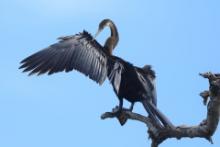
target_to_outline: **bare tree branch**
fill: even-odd
[[[116,112],[118,108],[117,107],[112,110],[112,112],[108,112],[104,113],[101,117],[103,119],[116,117],[119,121],[121,125],[124,125],[128,119],[139,121],[146,124],[148,128],[148,134],[152,141],[151,147],[156,147],[164,141],[169,138],[173,138],[180,139],[184,137],[194,138],[197,137],[204,138],[208,140],[209,142],[213,143],[211,136],[212,138],[212,136],[215,132],[219,122],[220,110],[220,74],[213,74],[210,72],[206,72],[208,73],[199,74],[203,77],[208,79],[209,81],[209,90],[204,91],[200,95],[203,99],[203,103],[206,104],[208,103],[207,108],[207,115],[205,119],[200,123],[196,126],[188,126],[184,125],[175,127],[176,128],[162,128],[154,124],[151,119],[145,116],[123,109],[122,113],[118,114],[114,112]]]

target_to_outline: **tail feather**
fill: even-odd
[[[176,128],[174,126],[169,120],[156,106],[150,102],[146,100],[145,101],[144,99],[143,104],[146,110],[149,114],[149,115],[153,115],[153,116],[158,118],[159,120],[160,121],[161,121],[164,126],[172,128]],[[150,113],[148,112],[151,111]]]
[[[147,112],[148,112],[149,116],[154,122],[154,123],[158,124],[156,125],[162,128],[163,127],[160,122],[160,120],[158,120],[157,116],[154,114],[150,107],[149,103],[147,102],[143,102],[144,107]]]

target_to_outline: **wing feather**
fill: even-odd
[[[85,31],[84,32],[71,36],[61,37],[59,42],[52,45],[47,48],[40,51],[28,57],[21,61],[20,69],[22,67],[24,72],[30,72],[30,74],[41,74],[48,73],[48,75],[59,72],[64,71],[68,72],[74,69],[82,73],[98,83],[101,84],[103,83],[107,76],[107,67],[108,55],[100,44],[95,40],[93,38],[90,34]]]

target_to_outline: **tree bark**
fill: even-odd
[[[220,110],[220,74],[213,74],[209,72],[201,74],[199,74],[203,77],[208,79],[209,81],[209,90],[203,91],[205,92],[200,93],[200,95],[203,99],[203,103],[206,105],[208,102],[207,109],[207,117],[196,126],[187,126],[185,125],[177,126],[173,128],[159,127],[152,122],[151,119],[143,115],[128,111],[129,110],[123,109],[120,114],[115,113],[113,113],[117,111],[118,107],[114,108],[112,112],[108,112],[104,113],[101,117],[103,119],[110,118],[114,118],[116,117],[119,121],[121,125],[124,125],[128,119],[139,121],[143,123],[145,123],[148,128],[148,134],[152,141],[151,147],[157,147],[164,141],[169,138],[173,138],[180,139],[184,137],[194,138],[197,137],[204,138],[213,143],[211,136],[215,133],[219,122]]]

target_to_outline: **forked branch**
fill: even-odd
[[[201,74],[199,74],[203,77],[208,79],[209,81],[209,90],[203,91],[205,92],[200,93],[200,95],[203,99],[203,103],[206,105],[208,102],[207,109],[207,117],[196,126],[188,126],[184,125],[180,126],[176,126],[175,128],[163,128],[159,127],[152,122],[151,119],[145,116],[123,109],[122,113],[118,115],[116,115],[115,111],[117,111],[117,107],[112,110],[112,112],[108,112],[104,113],[101,117],[103,119],[116,117],[119,121],[121,125],[124,125],[128,119],[139,121],[146,124],[148,128],[148,134],[152,141],[152,143],[151,147],[156,147],[164,141],[169,138],[175,138],[180,139],[184,137],[194,138],[197,137],[204,138],[213,143],[211,136],[215,133],[217,127],[219,122],[220,110],[220,74],[213,74],[209,72]]]

